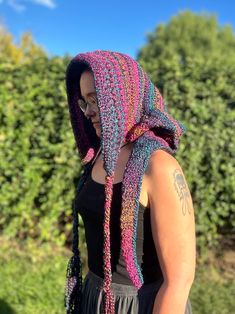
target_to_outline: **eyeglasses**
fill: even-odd
[[[93,96],[89,102],[87,102],[83,99],[82,98],[78,99],[78,104],[80,108],[83,112],[83,114],[86,110],[88,105],[92,108],[95,109],[97,108],[97,98],[94,97]]]

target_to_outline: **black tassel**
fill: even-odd
[[[70,259],[68,263],[66,275],[66,281],[65,292],[64,305],[66,309],[66,314],[77,314],[81,313],[82,293],[82,274],[81,259],[80,252],[76,243],[78,243],[78,218],[75,206],[73,201],[73,237],[74,235],[73,244],[73,250],[74,254]]]
[[[66,287],[65,298],[65,302],[64,304],[66,309],[66,313],[69,314],[81,313],[82,295],[82,277],[79,268],[81,268],[80,259],[80,257],[73,255],[69,261],[67,269],[67,273],[66,277],[67,277]]]

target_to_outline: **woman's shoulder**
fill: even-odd
[[[151,155],[149,159],[148,166],[145,172],[146,176],[149,177],[153,176],[157,174],[161,174],[163,175],[168,172],[171,171],[176,168],[181,170],[182,171],[181,167],[177,159],[171,154],[165,150],[161,149],[154,151]]]
[[[142,194],[147,195],[148,202],[147,200],[148,205],[149,203],[149,197],[153,194],[155,195],[160,193],[158,189],[160,188],[165,191],[169,190],[169,186],[175,184],[176,180],[182,181],[183,177],[186,183],[184,176],[183,171],[179,163],[175,157],[165,150],[161,149],[153,152],[149,159],[148,165],[143,177],[143,185],[142,183],[143,190]]]
[[[172,208],[172,203],[174,208],[181,208],[184,215],[186,211],[190,213],[194,212],[192,199],[189,187],[184,173],[179,163],[176,158],[169,153],[163,150],[160,150],[153,153],[150,157],[147,173],[145,177],[145,185],[148,196],[149,201],[152,200],[152,205],[154,212],[157,207],[159,211],[159,204],[164,204],[163,209],[162,207],[163,213],[166,207]]]

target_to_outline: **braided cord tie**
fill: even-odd
[[[104,297],[105,301],[104,314],[115,314],[115,305],[113,292],[111,291],[112,275],[111,267],[110,236],[110,216],[111,206],[113,187],[113,181],[114,175],[110,176],[106,176],[105,193],[106,198],[105,203],[104,227],[104,245],[103,249],[104,267],[104,280],[103,285]]]
[[[76,206],[76,199],[74,199],[72,204],[73,214],[73,239],[72,246],[73,256],[69,260],[67,267],[66,276],[65,290],[64,301],[64,305],[66,310],[66,314],[76,314],[81,313],[82,299],[82,270],[81,257],[80,252],[78,248],[79,240],[78,218],[78,214]],[[87,165],[78,183],[77,190],[77,196],[82,188],[85,182],[90,169],[90,165]]]

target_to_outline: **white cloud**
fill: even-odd
[[[15,0],[8,0],[7,3],[8,5],[12,7],[12,8],[18,12],[21,12],[25,10],[25,6],[20,3],[19,1]]]
[[[54,0],[0,0],[0,4],[4,4],[5,3],[11,7],[18,12],[21,12],[25,10],[26,8],[26,3],[24,2],[32,2],[30,3],[41,5],[51,9],[54,9],[56,6],[56,4]]]
[[[56,7],[56,5],[54,1],[55,0],[30,0],[31,2],[37,4],[45,6],[52,9]]]

